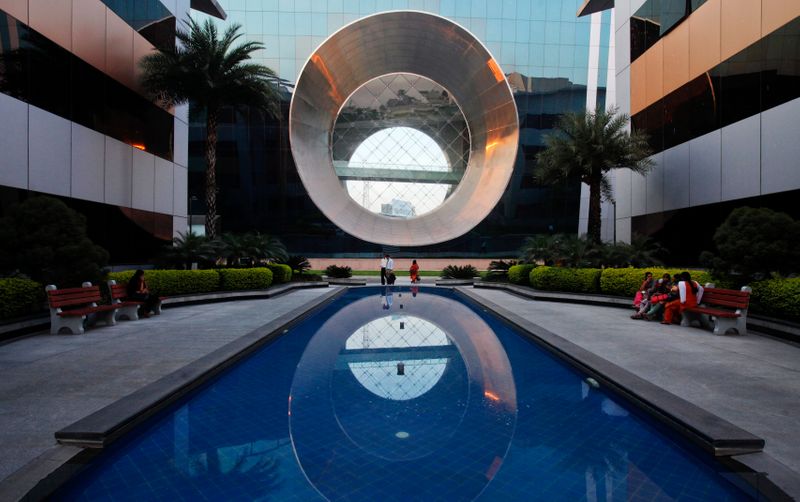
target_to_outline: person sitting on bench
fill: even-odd
[[[140,309],[140,317],[146,318],[150,316],[150,312],[153,311],[160,301],[159,297],[155,296],[151,294],[144,278],[144,270],[138,268],[127,284],[127,300],[144,302]]]
[[[674,322],[679,322],[680,317],[686,308],[696,307],[701,302],[704,290],[697,282],[692,280],[689,272],[683,272],[681,275],[681,280],[678,284],[679,290],[679,299],[670,302],[665,305],[664,319],[661,324],[671,324]]]

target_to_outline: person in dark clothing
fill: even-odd
[[[126,288],[127,300],[142,302],[144,303],[140,308],[140,317],[150,317],[150,312],[155,310],[160,301],[159,297],[155,296],[151,294],[144,278],[144,271],[138,268],[128,283]]]

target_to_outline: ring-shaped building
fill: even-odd
[[[299,175],[311,198],[321,211],[344,231],[366,241],[397,246],[416,246],[444,242],[465,234],[486,217],[500,199],[511,177],[517,154],[519,127],[516,104],[510,87],[497,62],[479,40],[462,27],[443,17],[417,11],[393,11],[365,17],[344,27],[325,40],[309,58],[297,81],[290,108],[289,131],[292,151]],[[452,195],[434,211],[408,219],[394,218],[370,212],[349,197],[334,169],[331,151],[332,133],[338,114],[350,96],[364,84],[378,77],[394,73],[406,73],[424,76],[444,87],[460,106],[470,131],[470,154],[466,172]]]

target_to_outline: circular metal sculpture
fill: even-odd
[[[349,24],[329,37],[310,57],[298,79],[290,108],[290,136],[292,152],[300,176],[311,198],[324,214],[344,231],[366,241],[397,246],[415,246],[433,244],[453,239],[465,234],[486,217],[501,197],[511,176],[516,158],[519,132],[517,110],[511,90],[499,66],[479,40],[457,24],[436,15],[410,11],[397,11],[373,15]],[[334,167],[332,137],[338,116],[350,96],[364,84],[379,77],[396,73],[418,75],[434,81],[449,92],[460,107],[469,129],[469,160],[463,176],[450,197],[434,210],[413,218],[396,218],[370,212],[349,196]]]

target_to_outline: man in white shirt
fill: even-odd
[[[384,285],[386,284],[386,269],[388,260],[388,256],[386,253],[382,259],[381,258],[380,265],[380,270],[381,284]]]
[[[388,284],[394,284],[394,273],[393,275],[394,264],[393,260],[387,253],[386,258],[387,259],[386,266],[386,275]]]

